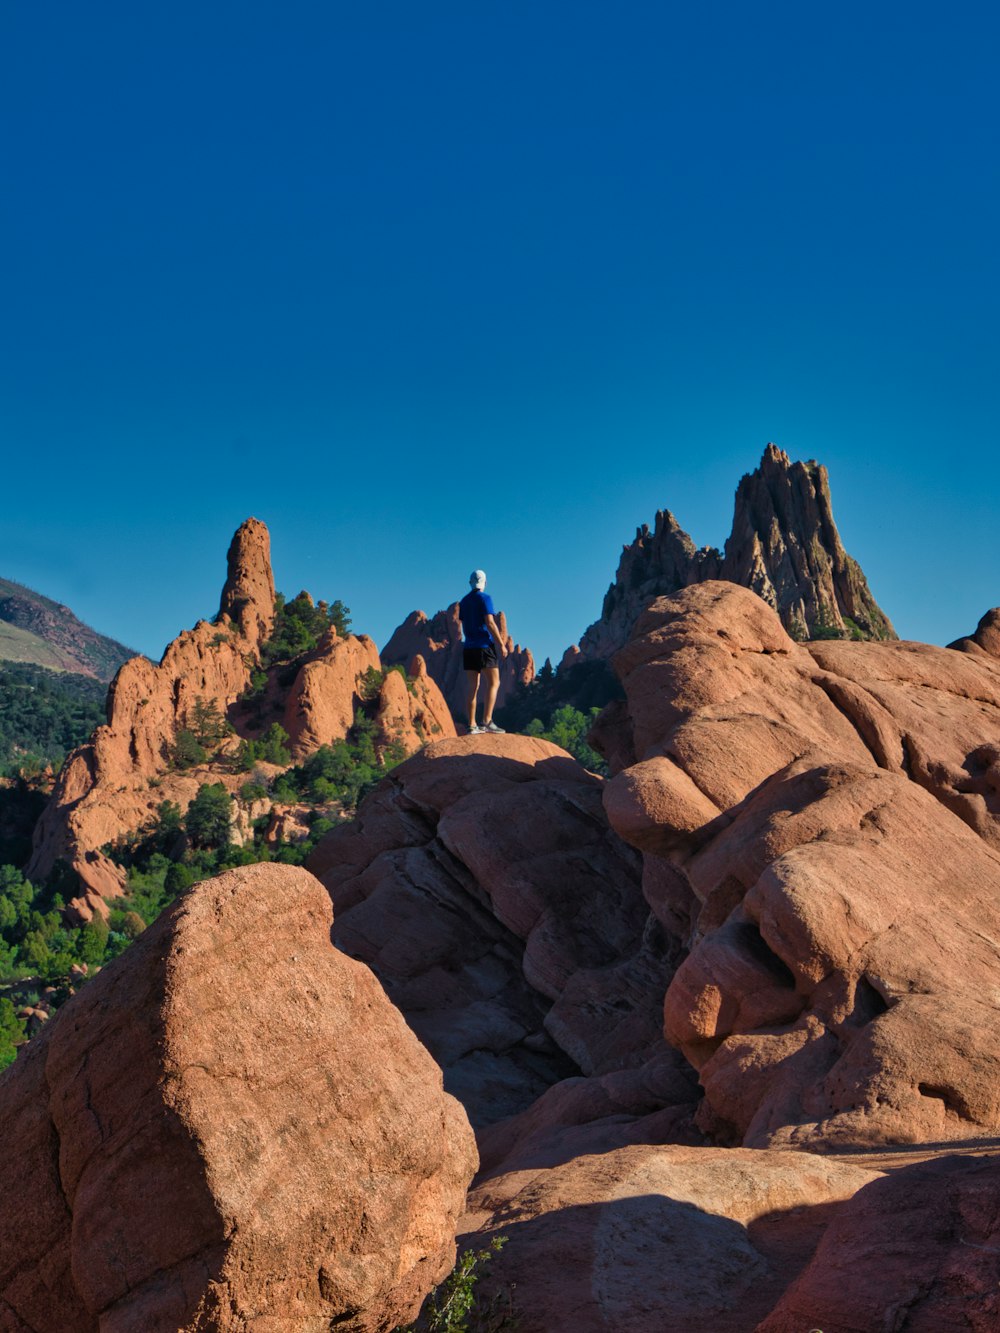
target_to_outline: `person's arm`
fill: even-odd
[[[492,614],[488,614],[485,619],[485,623],[498,650],[501,660],[507,657],[507,649],[506,644],[494,617]]]

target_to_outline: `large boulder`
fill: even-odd
[[[698,1123],[716,1137],[757,1146],[961,1138],[1000,1129],[1000,1046],[994,1035],[1000,1014],[996,985],[1000,911],[1000,662],[980,647],[963,653],[911,643],[793,642],[761,598],[731,583],[707,582],[651,604],[615,663],[625,691],[629,738],[616,751],[621,768],[606,786],[604,804],[614,829],[644,853],[643,888],[653,912],[690,950],[665,994],[665,1034],[698,1067],[705,1096]]]
[[[267,1328],[270,1333],[317,1328],[384,1331],[413,1317],[422,1297],[452,1265],[454,1229],[477,1158],[462,1108],[441,1090],[441,1075],[368,970],[332,948],[330,898],[308,872],[292,867],[257,865],[231,871],[190,891],[64,1007],[0,1080],[5,1149],[0,1167],[0,1327],[21,1333],[120,1333]]]
[[[513,735],[468,737],[434,743],[393,771],[361,805],[356,822],[332,831],[316,848],[308,864],[327,886],[335,903],[337,944],[371,967],[445,1071],[445,1082],[480,1125],[523,1110],[548,1086],[567,1075],[596,1074],[644,1061],[663,1049],[660,1014],[663,992],[678,960],[677,950],[651,915],[641,893],[639,857],[609,829],[601,804],[602,783],[558,747],[534,738]]]

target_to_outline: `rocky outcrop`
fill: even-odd
[[[502,1232],[508,1243],[490,1265],[489,1281],[501,1301],[511,1299],[522,1333],[572,1329],[581,1333],[681,1333],[711,1329],[713,1333],[750,1333],[810,1256],[827,1221],[859,1189],[874,1178],[870,1171],[803,1153],[664,1146],[646,1143],[600,1150],[580,1144],[578,1154],[555,1164],[514,1165],[478,1184],[471,1194],[461,1242],[479,1249],[487,1238]],[[842,1327],[854,1330],[884,1327],[875,1320]],[[808,1320],[787,1327],[801,1333],[812,1326]]]
[[[0,1167],[0,1326],[60,1333],[269,1329],[270,1333],[325,1327],[374,1332],[409,1322],[425,1293],[453,1264],[455,1225],[476,1160],[471,1134],[461,1108],[441,1090],[440,1074],[368,970],[330,947],[330,898],[309,874],[297,868],[261,864],[232,871],[191,890],[57,1014],[0,1080],[0,1104],[6,1147]]]
[[[751,589],[776,611],[787,631],[796,638],[895,639],[894,629],[874,600],[860,567],[844,550],[833,516],[827,469],[813,461],[792,463],[785,453],[769,443],[757,470],[743,477],[737,490],[732,530],[723,553],[708,547],[698,549],[669,511],[658,511],[652,531],[645,525],[638,530],[634,542],[624,548],[614,584],[607,591],[600,619],[583,634],[578,649],[569,649],[562,665],[569,666],[580,660],[609,658],[626,644],[640,613],[657,597],[671,595],[699,582],[723,579]]]
[[[315,650],[292,663],[270,669],[262,704],[245,702],[253,668],[274,621],[274,589],[266,525],[251,517],[236,532],[228,552],[228,571],[218,618],[182,633],[168,646],[158,666],[141,657],[132,658],[120,669],[108,693],[108,724],[98,727],[89,743],[70,754],[57,779],[51,801],[37,825],[27,875],[42,883],[61,860],[78,875],[83,891],[70,905],[79,918],[106,911],[104,899],[122,893],[125,872],[100,849],[153,821],[160,804],[168,799],[185,809],[203,782],[221,782],[235,794],[246,776],[214,765],[177,771],[172,756],[179,731],[193,729],[198,705],[213,702],[242,735],[255,735],[271,721],[280,721],[289,735],[292,759],[298,762],[320,746],[344,739],[368,699],[363,677],[381,667],[374,642],[366,636],[339,636],[332,626]],[[408,690],[402,679],[382,681],[374,704],[380,722],[382,750],[400,744],[409,752],[432,735],[455,735],[446,707],[435,683],[419,672]],[[222,745],[235,749],[238,735]]]
[[[446,1087],[462,1100],[474,1122],[484,1124],[522,1110],[564,1075],[595,1074],[644,1062],[664,1049],[660,1028],[660,1000],[677,960],[641,895],[638,857],[609,830],[601,805],[601,782],[553,744],[522,736],[466,737],[434,743],[395,769],[361,805],[356,822],[333,831],[317,846],[308,864],[327,886],[335,903],[337,944],[372,967],[419,1037],[444,1068]]]
[[[33,662],[48,668],[78,673],[107,682],[133,651],[119,643],[100,634],[79,620],[69,608],[14,582],[0,578],[0,657],[22,662]]]
[[[227,577],[222,594],[218,619],[226,618],[238,627],[247,640],[257,646],[267,638],[273,626],[274,618],[275,590],[270,555],[270,537],[266,525],[254,517],[243,523],[234,535],[227,556]]]
[[[734,584],[706,583],[652,603],[616,662],[626,693],[629,744],[605,793],[605,807],[616,830],[645,853],[643,889],[657,918],[691,948],[665,993],[665,1034],[698,1067],[705,1096],[698,1121],[709,1133],[753,1145],[902,1142],[959,1138],[1000,1129],[1000,1048],[996,1041],[995,981],[1000,944],[1000,664],[984,652],[963,654],[918,644],[794,643],[765,603]]]
[[[301,667],[287,693],[282,720],[282,724],[290,739],[291,752],[294,759],[301,759],[322,745],[344,738],[353,724],[355,713],[362,705],[362,680],[367,671],[379,671],[379,659],[376,646],[368,636],[339,636],[332,627],[315,651]]]
[[[384,743],[398,747],[406,754],[412,753],[429,741],[447,739],[456,736],[455,726],[449,709],[439,687],[430,677],[423,658],[418,654],[410,663],[405,673],[390,668],[386,670],[377,705],[375,719]]]
[[[429,618],[421,611],[413,611],[394,632],[380,655],[385,665],[401,664],[408,667],[417,655],[423,658],[428,675],[440,689],[453,716],[465,722],[467,684],[462,661],[462,633],[458,602]],[[497,612],[496,619],[509,654],[500,664],[500,685],[497,702],[500,707],[519,689],[535,677],[535,663],[530,650],[516,645],[508,634],[504,612]]]

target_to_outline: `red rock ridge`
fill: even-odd
[[[216,623],[202,621],[169,644],[158,666],[143,657],[132,658],[121,667],[108,694],[108,722],[68,758],[57,779],[52,797],[35,830],[33,852],[25,873],[42,883],[61,859],[79,875],[84,892],[70,904],[80,917],[106,911],[103,899],[121,894],[125,873],[99,849],[148,822],[165,799],[187,807],[202,782],[221,782],[236,793],[246,776],[203,766],[177,772],[170,759],[178,731],[191,728],[197,701],[213,701],[236,722],[245,721],[245,708],[235,706],[250,684],[250,670],[274,624],[274,590],[268,529],[253,517],[240,526],[229,549],[227,578]],[[274,697],[296,762],[323,745],[345,738],[362,703],[362,676],[380,665],[375,643],[366,636],[339,637],[333,628],[301,665],[290,687]],[[399,740],[409,752],[432,735],[455,735],[443,698],[425,672],[409,691],[396,672],[382,684],[377,710],[384,729],[383,746]]]

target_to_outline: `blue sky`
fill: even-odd
[[[946,643],[1000,601],[998,391],[998,10],[985,4],[545,3],[175,3],[164,5],[11,1],[0,9],[0,235],[5,260],[0,319],[0,572],[65,601],[93,626],[157,657],[174,633],[217,609],[230,533],[250,513],[270,524],[278,587],[347,601],[357,628],[382,642],[412,608],[432,612],[463,593],[469,568],[482,565],[519,641],[555,658],[597,615],[624,541],[667,506],[700,544],[725,540],[738,476],[756,466],[766,441],[829,466],[840,532],[902,635]]]

